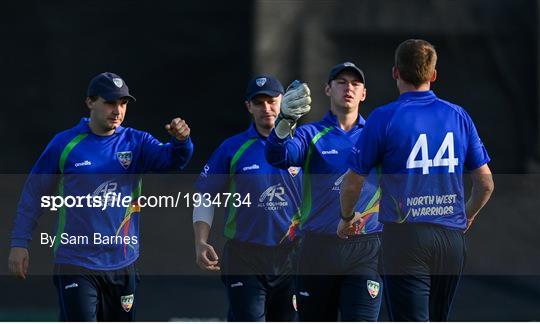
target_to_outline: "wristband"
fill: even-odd
[[[344,216],[340,214],[340,218],[344,221],[349,221],[353,219],[355,215],[355,212],[351,212],[353,213],[349,216],[348,217],[344,217]]]

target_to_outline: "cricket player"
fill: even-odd
[[[32,169],[22,192],[11,236],[11,251],[9,257],[9,266],[12,273],[25,279],[29,265],[29,255],[28,248],[36,222],[44,210],[43,199],[49,195],[58,195],[62,197],[88,197],[93,199],[79,200],[86,204],[69,208],[60,206],[56,232],[50,235],[54,257],[54,283],[57,289],[60,306],[60,321],[133,321],[136,301],[135,297],[137,282],[134,264],[139,255],[139,206],[136,200],[141,194],[141,172],[168,172],[182,169],[192,157],[193,149],[188,125],[181,118],[174,118],[165,127],[172,137],[169,143],[162,144],[147,132],[121,126],[125,116],[128,103],[135,101],[123,79],[115,74],[106,72],[98,75],[90,81],[87,91],[86,104],[90,111],[90,118],[82,118],[78,125],[56,135],[48,145]],[[134,199],[125,207],[119,204],[117,199],[126,196]]]
[[[295,128],[297,119],[309,111],[301,107],[283,108],[274,129],[269,137],[265,152],[267,160],[276,167],[285,168],[300,165],[303,169],[303,195],[301,212],[292,220],[291,233],[299,229],[302,239],[298,254],[298,308],[300,321],[337,321],[339,313],[342,321],[376,321],[380,310],[382,285],[378,270],[381,226],[377,220],[379,194],[375,169],[368,185],[360,196],[360,201],[355,209],[360,215],[356,223],[350,225],[348,239],[342,239],[335,235],[340,218],[339,189],[343,176],[348,168],[347,159],[364,126],[364,120],[359,113],[360,104],[366,99],[366,81],[363,71],[350,61],[334,66],[330,72],[324,91],[330,100],[330,110],[322,120],[302,126],[291,137],[291,130]]]
[[[471,225],[478,213],[489,199],[494,187],[490,170],[487,164],[490,159],[470,117],[462,107],[438,98],[430,88],[437,76],[436,68],[437,54],[434,47],[426,40],[410,39],[398,45],[395,54],[395,62],[392,72],[400,94],[397,100],[375,110],[370,116],[353,150],[349,160],[350,169],[344,179],[341,192],[341,211],[343,219],[338,228],[339,235],[359,218],[353,212],[357,198],[366,177],[373,167],[378,166],[382,168],[381,186],[382,194],[379,220],[384,223],[382,242],[386,292],[389,302],[390,319],[396,321],[443,321],[447,320],[460,275],[464,266],[466,252],[464,233]],[[462,175],[467,169],[472,175],[472,191],[469,200],[465,204]]]
[[[294,287],[293,282],[292,252],[295,244],[288,239],[286,235],[292,216],[298,212],[300,203],[301,168],[291,168],[284,170],[273,167],[265,160],[264,149],[267,144],[267,138],[280,111],[280,105],[288,104],[286,100],[282,101],[283,87],[277,79],[268,75],[260,75],[251,80],[248,84],[245,97],[245,106],[253,118],[253,122],[247,130],[225,140],[213,154],[201,173],[196,185],[198,191],[202,194],[209,194],[212,198],[222,193],[239,194],[241,204],[227,206],[224,236],[228,239],[225,244],[222,257],[220,259],[213,246],[207,242],[214,215],[214,205],[195,207],[193,215],[195,238],[196,262],[202,269],[222,272],[222,280],[226,287],[229,304],[228,321],[294,321],[297,316],[293,304]],[[291,103],[299,105],[309,105],[310,98],[306,97],[300,102]]]

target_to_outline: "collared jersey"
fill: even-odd
[[[56,236],[54,247],[55,263],[76,265],[95,270],[110,270],[122,268],[134,262],[139,254],[139,227],[138,220],[140,207],[135,203],[141,192],[141,181],[140,174],[144,172],[161,172],[178,170],[184,167],[192,157],[193,145],[190,138],[183,142],[172,139],[170,143],[162,144],[148,133],[130,128],[119,127],[112,136],[98,136],[91,132],[88,125],[89,119],[84,117],[77,126],[58,134],[54,137],[33,167],[25,184],[18,207],[12,234],[12,247],[27,247],[38,218],[45,210],[42,206],[44,196],[55,195],[65,197],[82,197],[81,206],[63,207],[58,208],[57,230],[51,234]],[[119,197],[131,196],[134,202],[126,208],[114,201],[114,196]]]
[[[337,227],[340,220],[340,185],[348,168],[347,159],[363,128],[365,121],[359,114],[357,124],[351,130],[345,131],[339,127],[336,116],[329,111],[321,121],[308,124],[299,127],[293,137],[279,139],[273,130],[269,137],[266,152],[266,157],[269,162],[276,167],[285,168],[292,166],[302,166],[303,172],[303,195],[301,211],[299,215],[299,226],[302,233],[314,233],[336,235]],[[357,234],[380,232],[383,228],[377,219],[380,192],[378,188],[376,169],[372,173],[367,180],[355,210],[364,213],[366,222],[361,228],[357,228]]]
[[[291,168],[283,170],[271,166],[264,157],[264,150],[267,143],[266,138],[260,135],[253,124],[248,130],[225,140],[212,155],[196,183],[196,189],[203,194],[209,194],[213,197],[222,193],[230,193],[235,194],[244,202],[249,195],[249,204],[241,204],[236,207],[231,203],[232,197],[227,206],[224,236],[230,239],[269,246],[276,246],[285,238],[288,231],[292,216],[298,212],[300,203],[301,173],[301,168]]]
[[[449,228],[466,229],[466,221],[462,173],[466,170],[473,170],[491,161],[486,150],[469,115],[459,106],[440,99],[431,91],[404,92],[397,100],[372,112],[350,158],[350,168],[360,174],[367,174],[374,165],[381,165],[382,176],[381,180],[382,200],[379,218],[382,222],[409,223],[424,222],[438,224]]]

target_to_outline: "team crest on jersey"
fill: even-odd
[[[116,153],[117,157],[118,160],[124,169],[128,169],[132,161],[132,152],[130,151],[127,151],[123,152],[118,152]]]
[[[120,88],[123,86],[123,82],[122,79],[118,78],[113,78],[112,80],[115,85],[119,88]]]
[[[370,280],[367,280],[367,288],[368,292],[372,298],[376,298],[378,296],[380,288],[380,284],[378,282]]]
[[[267,78],[263,78],[265,77],[261,78],[257,78],[256,80],[256,84],[260,87],[264,86],[265,82],[266,84]]]
[[[131,309],[133,305],[134,299],[134,294],[130,294],[130,295],[123,296],[122,295],[120,299],[122,308],[125,312],[129,312]]]
[[[289,174],[293,177],[295,177],[299,173],[301,168],[299,167],[289,167],[288,170]]]

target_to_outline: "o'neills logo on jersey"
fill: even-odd
[[[244,171],[255,170],[260,169],[260,166],[256,164],[252,164],[254,165],[244,167],[242,170]]]
[[[86,160],[85,161],[76,163],[74,165],[75,167],[88,166],[92,165],[92,163],[90,161]]]
[[[116,153],[117,157],[118,160],[124,169],[128,169],[132,161],[132,152],[130,151],[126,151],[122,152],[118,152]]]
[[[334,183],[334,186],[332,188],[333,191],[340,191],[340,188],[341,184],[343,181],[345,174],[345,173],[339,177]]]
[[[129,312],[131,309],[133,305],[134,299],[134,294],[129,294],[131,295],[121,296],[121,305],[123,309],[125,312]]]
[[[271,186],[264,191],[261,195],[257,206],[266,209],[264,210],[276,211],[288,206],[288,203],[285,198],[285,188],[281,183],[276,185]]]
[[[333,150],[323,151],[320,153],[323,155],[336,155],[340,153],[335,149],[331,149]]]

